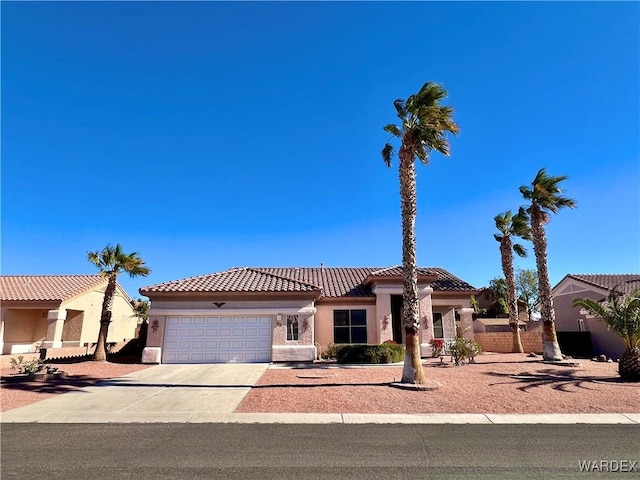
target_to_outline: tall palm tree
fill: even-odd
[[[88,252],[87,259],[97,267],[101,276],[105,277],[108,281],[103,300],[99,333],[96,347],[93,358],[94,361],[106,361],[106,347],[108,331],[111,320],[113,299],[115,294],[118,275],[123,272],[128,274],[132,277],[141,276],[148,276],[151,271],[145,264],[144,260],[139,257],[136,252],[128,253],[124,253],[120,244],[118,244],[114,247],[108,244],[102,251]]]
[[[502,269],[506,280],[507,288],[507,299],[509,310],[509,322],[513,340],[512,345],[512,353],[523,353],[524,351],[521,341],[520,333],[518,325],[518,305],[516,291],[516,285],[513,258],[513,252],[522,257],[527,257],[527,250],[522,245],[513,242],[513,237],[519,237],[526,240],[530,240],[529,216],[523,207],[520,207],[516,216],[509,210],[494,217],[495,225],[500,233],[494,234],[495,240],[499,242],[500,247]]]
[[[530,202],[526,212],[530,215],[531,231],[538,275],[540,311],[543,324],[543,359],[549,361],[561,361],[563,357],[557,339],[555,324],[555,315],[548,272],[547,245],[545,226],[550,220],[550,214],[555,214],[563,207],[576,208],[576,203],[573,199],[561,195],[562,191],[558,185],[569,177],[563,176],[549,176],[543,167],[537,174],[530,187],[521,185],[520,191],[524,198]]]
[[[618,368],[621,379],[632,381],[640,381],[640,289],[635,290],[623,297],[614,287],[609,293],[605,302],[600,302],[587,298],[578,298],[573,301],[573,306],[578,306],[583,308],[593,315],[603,320],[606,325],[623,339],[626,348],[619,362]]]
[[[384,127],[385,131],[400,140],[401,145],[398,153],[402,225],[403,319],[406,341],[406,352],[402,379],[403,383],[424,383],[424,375],[421,361],[419,339],[420,322],[419,317],[419,301],[417,291],[417,273],[415,228],[417,200],[415,162],[416,158],[425,164],[429,164],[429,156],[433,149],[448,157],[449,153],[447,133],[456,135],[458,127],[452,118],[453,108],[439,104],[447,95],[446,89],[435,83],[426,82],[418,93],[410,96],[407,100],[397,99],[394,103],[398,118],[402,121],[400,125],[390,124]],[[382,150],[382,157],[387,166],[391,167],[391,160],[394,154],[394,147],[388,141]]]

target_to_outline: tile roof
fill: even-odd
[[[320,290],[318,286],[291,278],[280,276],[274,273],[266,272],[253,268],[233,268],[223,272],[197,276],[163,283],[141,288],[139,293],[148,292],[265,292],[312,292]]]
[[[107,281],[99,275],[1,275],[0,280],[0,300],[5,301],[52,301],[61,302],[72,298]]]
[[[141,288],[140,294],[171,292],[210,292],[214,293],[233,292],[312,292],[321,290],[324,297],[374,297],[370,286],[363,283],[369,276],[401,276],[401,267],[378,268],[360,267],[260,267],[246,268],[234,268],[227,271],[172,281]],[[418,268],[419,275],[439,277],[431,284],[435,291],[475,291],[474,287],[441,268]]]
[[[617,290],[621,293],[627,294],[636,289],[640,288],[640,274],[568,274],[567,277],[573,278],[603,289],[610,290],[614,287],[618,287]]]

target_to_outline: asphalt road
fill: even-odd
[[[177,479],[236,479],[240,480],[363,479],[511,479],[640,478],[640,426],[628,425],[316,425],[241,424],[3,424],[1,435],[1,480],[22,479],[36,480]],[[580,461],[598,461],[598,469],[619,470],[608,472],[580,472]]]

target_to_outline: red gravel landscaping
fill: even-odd
[[[476,358],[477,364],[455,366],[447,362],[441,365],[439,359],[430,359],[425,362],[425,373],[428,380],[442,384],[436,391],[411,391],[394,388],[387,384],[401,378],[402,367],[322,368],[270,368],[237,408],[235,412],[367,413],[640,413],[640,383],[624,383],[619,380],[617,364],[579,360],[580,367],[555,366],[542,363],[540,358],[530,358],[523,354],[486,354]]]
[[[617,373],[617,364],[579,360],[580,367],[555,366],[542,363],[539,358],[530,358],[523,354],[486,354],[476,358],[477,363],[457,367],[447,362],[441,365],[438,359],[425,360],[425,372],[428,380],[442,384],[436,391],[408,391],[391,387],[388,383],[400,380],[402,366],[338,367],[330,365],[296,368],[284,368],[278,365],[269,368],[237,408],[236,412],[374,413],[640,413],[640,383],[622,383]],[[0,390],[0,412],[89,386],[148,367],[148,365],[85,361],[81,362],[55,365],[67,373],[68,377],[44,382],[10,383],[2,382]],[[0,372],[3,377],[14,372],[4,367]]]
[[[59,394],[80,390],[84,387],[90,386],[105,380],[122,376],[148,367],[148,365],[105,362],[81,361],[83,362],[53,364],[53,366],[66,373],[65,377],[52,380],[14,383],[8,383],[4,377],[17,373],[9,368],[0,368],[0,374],[3,378],[0,387],[0,411],[5,411],[46,399]]]

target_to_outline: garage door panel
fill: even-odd
[[[271,351],[271,318],[258,316],[240,317],[189,317],[182,316],[167,318],[163,356],[164,363],[262,362],[270,361]]]

